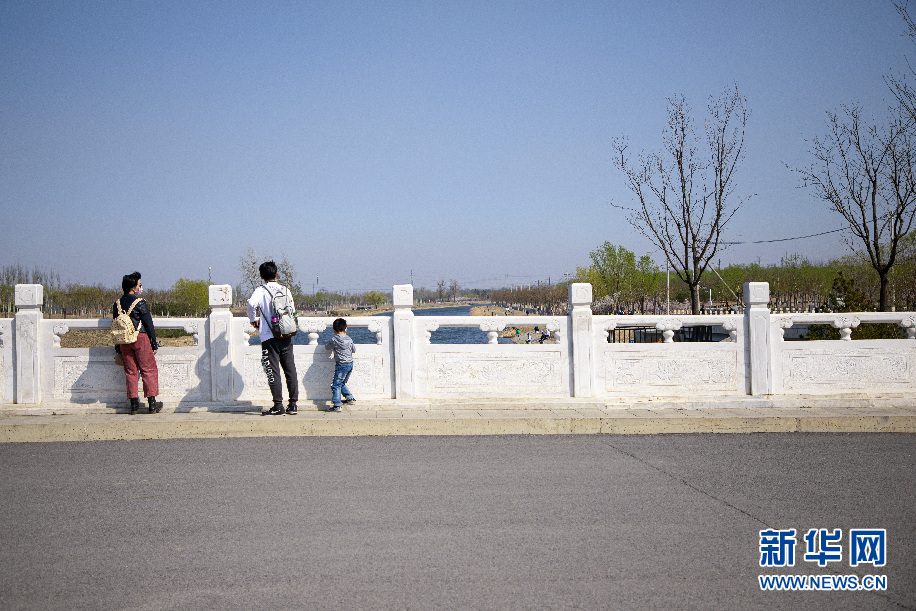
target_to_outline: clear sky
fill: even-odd
[[[608,202],[634,202],[612,160],[612,138],[627,134],[634,149],[659,149],[669,96],[687,95],[701,127],[708,97],[736,82],[751,107],[744,161],[736,181],[736,196],[755,195],[734,218],[726,239],[752,241],[804,235],[843,227],[842,219],[798,187],[798,177],[784,167],[807,163],[810,137],[826,131],[825,112],[854,101],[881,117],[892,100],[883,77],[903,73],[916,50],[890,0],[632,1],[200,2],[0,0],[0,262],[51,267],[66,281],[117,285],[123,273],[139,268],[148,287],[166,288],[179,278],[206,279],[235,285],[239,259],[248,247],[293,261],[303,288],[362,291],[411,281],[431,288],[440,277],[467,286],[498,286],[565,277],[605,240],[643,254],[653,249]],[[825,237],[777,244],[735,246],[721,254],[721,262],[775,263],[789,251],[821,260],[847,252],[837,233]]]

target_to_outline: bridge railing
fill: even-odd
[[[743,314],[596,316],[591,313],[591,285],[578,283],[570,285],[568,316],[414,316],[412,286],[396,285],[393,292],[395,311],[391,317],[349,317],[350,328],[366,328],[369,343],[358,343],[350,386],[356,395],[365,399],[532,398],[679,397],[893,392],[916,394],[916,314],[909,312],[859,313],[770,313],[767,283],[746,283]],[[41,285],[16,286],[16,318],[0,320],[0,403],[107,402],[125,400],[124,376],[111,348],[62,348],[60,338],[73,329],[107,329],[111,319],[44,319]],[[156,318],[156,328],[180,328],[193,336],[193,346],[160,349],[157,359],[160,371],[160,397],[186,403],[265,401],[271,399],[262,368],[260,345],[247,319],[231,315],[232,291],[229,285],[210,286],[211,315],[204,319]],[[309,317],[298,320],[305,342],[293,348],[302,399],[329,400],[334,363],[317,339],[332,326],[333,318]],[[440,344],[429,341],[435,332],[452,327],[474,327],[487,336],[486,344]],[[789,341],[785,332],[797,325],[826,324],[838,329],[841,340]],[[852,328],[873,323],[894,323],[907,339],[850,340]],[[537,327],[551,331],[545,343],[499,343],[501,334],[514,327]],[[678,341],[699,335],[716,341]],[[627,329],[641,329],[640,342]]]

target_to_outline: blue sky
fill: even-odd
[[[725,238],[735,241],[777,239],[837,229],[844,222],[798,186],[798,177],[785,168],[807,163],[810,138],[825,131],[825,112],[855,101],[881,119],[892,99],[883,77],[905,72],[916,51],[890,1],[650,2],[181,2],[0,0],[0,262],[51,267],[67,281],[116,285],[123,274],[139,268],[147,286],[164,288],[183,277],[236,284],[238,261],[247,248],[293,261],[303,288],[362,291],[410,281],[432,288],[440,277],[470,286],[497,286],[560,278],[588,262],[588,253],[606,239],[642,254],[653,249],[608,202],[634,202],[612,160],[611,140],[625,134],[634,149],[659,149],[668,98],[683,93],[690,101],[700,127],[708,98],[736,82],[751,107],[745,158],[736,181],[736,197],[754,194],[734,219]],[[821,260],[848,252],[836,233],[825,237],[777,244],[733,246],[720,261],[774,263],[789,251]]]

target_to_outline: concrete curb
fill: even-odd
[[[586,400],[500,401],[376,401],[359,404],[361,409],[332,413],[319,410],[325,402],[303,402],[298,416],[260,416],[261,407],[248,404],[212,404],[178,405],[159,414],[127,415],[123,406],[57,404],[36,406],[0,405],[0,442],[139,440],[143,439],[302,436],[477,435],[616,434],[816,432],[871,432],[916,433],[916,398],[896,395],[879,397],[797,397],[792,400],[774,398],[666,400],[625,402]]]

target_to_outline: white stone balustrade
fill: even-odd
[[[682,328],[682,322],[679,320],[668,319],[656,323],[655,328],[660,331],[662,331],[663,339],[663,343],[673,343],[674,332]]]
[[[898,325],[906,330],[907,335],[908,339],[916,339],[916,316],[908,316],[899,321]]]
[[[505,329],[505,322],[501,322],[495,318],[484,320],[479,325],[479,329],[488,334],[488,344],[497,344],[499,333]]]
[[[591,286],[577,283],[569,286],[570,316],[413,316],[413,287],[400,284],[393,289],[395,311],[391,317],[347,317],[349,327],[365,327],[375,335],[375,343],[357,345],[351,388],[363,399],[465,398],[672,397],[731,396],[804,393],[893,392],[916,394],[916,343],[905,340],[851,340],[852,329],[864,324],[889,323],[904,329],[908,339],[916,339],[916,314],[911,312],[823,313],[771,313],[767,283],[745,284],[745,312],[737,315],[722,309],[702,315],[679,314],[619,316],[594,316],[591,311]],[[17,285],[15,319],[0,319],[0,404],[125,402],[123,370],[114,364],[112,348],[61,348],[61,337],[73,329],[109,329],[110,319],[44,320],[41,310],[43,295],[40,285]],[[207,319],[155,318],[156,328],[180,328],[194,336],[194,346],[159,350],[160,396],[168,400],[194,404],[268,401],[270,396],[261,366],[261,350],[248,319],[231,315],[232,289],[227,284],[209,287],[211,314]],[[333,323],[333,317],[302,317],[298,324],[309,344],[294,346],[302,399],[328,400],[334,364],[317,337]],[[449,327],[475,327],[487,334],[486,344],[431,344],[432,332]],[[499,344],[499,334],[508,328],[538,326],[551,331],[552,340],[543,344]],[[827,324],[840,330],[840,341],[789,341],[785,333],[796,325]],[[722,341],[704,342],[675,341],[688,327],[710,327]],[[620,343],[630,328],[660,332],[660,343]]]
[[[909,332],[916,324],[916,316],[910,312],[860,312],[856,313],[810,313],[776,314],[772,316],[773,333],[770,359],[773,377],[773,394],[863,392],[916,392],[916,346],[905,339],[895,340],[851,340],[852,330],[864,324],[891,324],[906,329],[908,339],[914,336]],[[784,331],[798,325],[828,325],[840,330],[840,341],[785,341]]]
[[[303,318],[299,320],[299,329],[308,335],[309,341],[309,345],[317,345],[320,332],[321,332],[328,328],[328,322],[318,318]]]
[[[857,316],[844,316],[836,318],[832,321],[832,325],[840,331],[840,339],[846,341],[850,341],[852,329],[858,327],[861,321]]]

